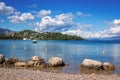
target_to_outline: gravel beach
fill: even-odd
[[[37,70],[20,69],[16,69],[4,68],[0,68],[0,80],[120,80],[120,76],[116,75],[117,74],[104,75],[100,74],[102,75],[89,74],[91,75],[83,74],[72,74],[58,73],[45,72]]]

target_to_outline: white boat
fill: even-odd
[[[23,38],[23,40],[28,40],[25,38]]]
[[[37,43],[37,40],[32,40],[33,43]]]

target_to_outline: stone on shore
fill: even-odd
[[[30,60],[34,61],[38,61],[42,59],[41,58],[37,56],[32,56]]]
[[[26,63],[24,62],[16,62],[15,65],[17,67],[25,67],[26,65]]]
[[[28,60],[27,66],[30,67],[40,67],[43,66],[41,67],[45,66],[45,60],[37,56],[32,56],[30,60],[29,62]]]
[[[53,67],[64,66],[65,66],[64,62],[63,62],[62,58],[58,57],[53,57],[51,58],[50,58],[48,62],[49,66]]]
[[[17,62],[22,61],[20,59],[14,58],[9,58],[5,60],[5,65],[13,65]]]
[[[0,54],[0,64],[2,64],[5,60],[5,58],[3,54]]]
[[[106,63],[103,63],[103,69],[106,71],[115,70],[115,66],[112,64],[108,62],[104,62]]]
[[[88,59],[84,59],[81,65],[80,66],[81,70],[83,68],[89,69],[98,70],[102,69],[102,62],[96,60]]]

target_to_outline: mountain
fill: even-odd
[[[113,36],[115,37],[103,38],[91,38],[87,40],[94,41],[102,41],[115,42],[120,42],[120,36]]]
[[[0,34],[7,34],[12,32],[14,32],[8,29],[6,29],[0,28]]]

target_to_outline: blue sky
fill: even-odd
[[[120,0],[0,0],[0,26],[1,28],[5,28],[16,31],[21,31],[26,29],[35,30],[39,32],[47,32],[45,31],[54,32],[60,32],[66,34],[76,35],[81,36],[87,38],[105,38],[119,36],[120,34],[120,9],[119,4],[120,6]]]

